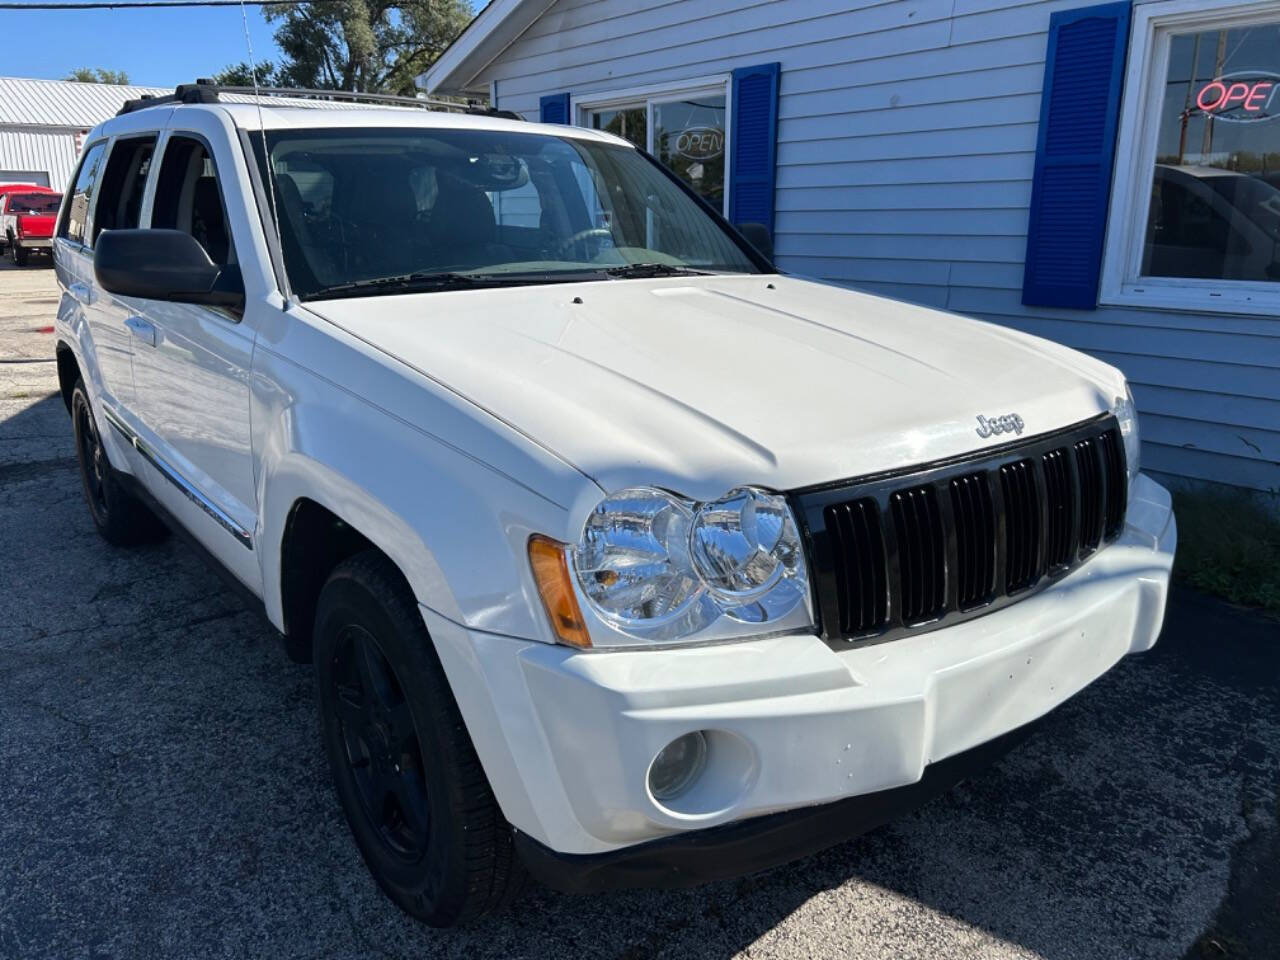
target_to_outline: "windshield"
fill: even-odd
[[[49,214],[56,213],[61,201],[61,194],[40,194],[15,194],[10,196],[8,208],[11,213],[38,214]]]
[[[303,299],[461,286],[523,284],[704,272],[759,272],[753,260],[708,212],[649,159],[628,147],[546,135],[490,131],[427,129],[335,129],[269,131],[267,139],[286,270],[294,292]],[[253,138],[262,165],[261,139]]]

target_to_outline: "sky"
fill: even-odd
[[[0,75],[63,80],[76,67],[104,68],[125,71],[131,83],[167,87],[209,76],[227,65],[248,60],[241,11],[238,7],[62,11],[58,10],[0,11],[6,41],[0,63]],[[273,38],[274,28],[265,22],[259,8],[248,7],[248,22],[255,60],[280,60]]]

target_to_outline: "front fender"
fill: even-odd
[[[560,533],[566,529],[568,510],[559,500],[595,486],[580,473],[568,478],[561,464],[539,459],[536,451],[516,448],[528,442],[405,367],[354,345],[333,355],[343,344],[327,336],[323,342],[297,343],[287,355],[260,341],[255,351],[252,414],[260,517],[257,538],[267,614],[277,627],[284,628],[281,561],[288,518],[299,498],[314,500],[360,532],[398,564],[420,603],[452,621],[486,632],[549,642],[551,638],[528,567],[526,545],[531,533]]]

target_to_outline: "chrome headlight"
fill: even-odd
[[[1140,469],[1140,442],[1137,411],[1130,388],[1126,382],[1124,398],[1117,397],[1114,402],[1112,412],[1116,417],[1123,442],[1125,452],[1127,480],[1130,489]]]
[[[807,572],[796,522],[784,497],[757,488],[739,487],[713,502],[697,503],[659,489],[636,486],[611,495],[598,504],[587,519],[578,544],[567,549],[576,584],[590,611],[622,638],[593,637],[594,645],[627,643],[629,638],[649,642],[722,639],[812,627]]]

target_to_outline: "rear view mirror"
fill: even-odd
[[[738,225],[738,229],[742,235],[751,245],[754,249],[772,263],[773,259],[773,250],[771,234],[768,227],[760,223],[749,222]]]
[[[94,268],[98,284],[106,291],[117,295],[163,301],[190,303],[239,309],[244,305],[244,288],[239,268],[235,265],[220,266],[212,262],[203,248],[189,233],[169,229],[124,229],[103,231],[95,241]]]

